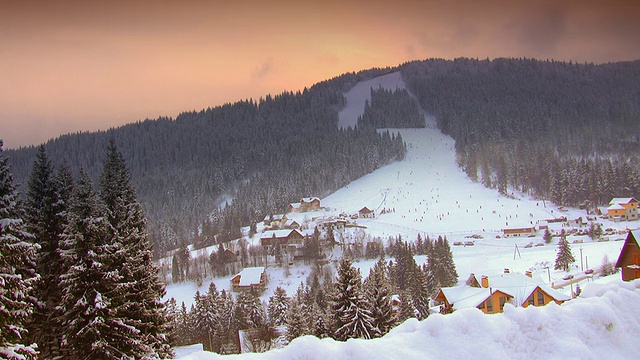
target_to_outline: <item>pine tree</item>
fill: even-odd
[[[398,311],[396,315],[396,322],[401,323],[405,321],[410,318],[415,318],[415,312],[414,307],[412,303],[410,294],[405,291],[401,291],[399,295],[399,307]]]
[[[164,336],[168,332],[166,314],[161,300],[165,293],[164,284],[159,280],[157,267],[153,262],[149,236],[146,230],[146,221],[141,207],[137,200],[136,193],[131,183],[131,177],[122,156],[111,139],[107,150],[107,155],[100,180],[100,198],[105,205],[108,222],[113,229],[112,244],[118,248],[114,255],[113,263],[122,277],[121,283],[111,305],[125,324],[135,330],[130,347],[121,349],[129,356],[138,357],[169,357],[173,354]]]
[[[417,313],[418,319],[421,320],[429,316],[429,307],[430,297],[426,281],[426,276],[417,264],[416,264],[411,273],[411,286],[409,290],[410,291],[411,299]]]
[[[63,233],[61,246],[63,259],[69,267],[69,271],[61,276],[62,297],[59,309],[65,311],[61,320],[61,325],[64,330],[62,346],[63,357],[73,359],[90,358],[117,359],[129,356],[122,350],[129,341],[136,331],[125,325],[112,308],[112,297],[121,278],[117,271],[111,271],[112,252],[116,249],[108,243],[111,237],[111,228],[106,220],[104,209],[97,199],[90,180],[85,172],[81,172],[79,180],[74,189],[67,215],[67,224]]]
[[[269,298],[268,309],[267,314],[268,312],[269,323],[273,326],[280,326],[285,324],[287,311],[288,309],[290,300],[287,295],[285,290],[278,286],[274,292],[274,295]]]
[[[286,337],[288,341],[292,341],[292,340],[305,334],[306,332],[306,326],[301,313],[301,307],[297,299],[293,299],[290,304],[286,316]]]
[[[28,184],[27,198],[25,206],[27,222],[29,230],[35,237],[40,247],[37,260],[38,268],[41,277],[34,287],[34,297],[38,300],[29,324],[31,339],[38,344],[39,352],[42,358],[57,358],[61,356],[60,347],[62,330],[59,323],[61,312],[56,310],[61,300],[60,276],[66,272],[60,253],[59,244],[65,224],[64,214],[67,208],[73,181],[67,167],[62,168],[55,177],[51,164],[46,154],[44,146],[40,145]]]
[[[569,242],[567,241],[566,236],[563,231],[560,239],[558,243],[558,248],[557,255],[554,267],[555,270],[560,270],[569,271],[569,267],[575,260],[570,248]]]
[[[332,308],[335,321],[335,326],[334,339],[341,341],[345,341],[350,338],[362,338],[369,339],[378,336],[378,330],[373,324],[373,319],[369,310],[370,306],[367,302],[362,289],[361,275],[358,270],[353,267],[349,259],[343,258],[340,262],[337,283],[335,284],[336,290]]]
[[[25,346],[23,340],[27,334],[25,324],[32,311],[32,304],[29,299],[33,284],[38,279],[35,264],[37,245],[32,244],[33,236],[26,231],[22,213],[19,208],[18,197],[11,173],[2,149],[3,143],[0,139],[0,358],[13,359],[30,358],[35,356],[35,350],[30,346]]]
[[[373,319],[373,324],[379,331],[380,336],[385,334],[395,325],[395,321],[393,313],[393,309],[391,301],[392,299],[389,281],[386,269],[386,261],[383,255],[370,271],[369,277],[365,281],[363,285],[370,307],[371,315]]]
[[[546,244],[550,244],[553,236],[552,235],[552,234],[547,227],[543,235],[543,240],[544,240]]]
[[[440,287],[447,287],[457,285],[458,276],[450,247],[447,239],[439,236],[434,245],[433,254],[429,259],[429,266],[433,266],[432,270],[437,282]]]

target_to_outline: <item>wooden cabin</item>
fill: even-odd
[[[241,272],[237,274],[230,280],[232,289],[234,291],[244,291],[254,289],[258,290],[258,292],[264,291],[266,287],[267,277],[266,271],[264,267],[253,267],[249,268],[244,268]]]
[[[629,281],[640,278],[640,246],[638,240],[640,237],[640,230],[636,230],[628,233],[615,266],[621,269],[623,281]]]
[[[506,228],[502,230],[503,234],[503,237],[516,237],[534,235],[538,232],[535,226],[532,227],[512,228]]]
[[[358,213],[360,218],[375,218],[375,211],[373,210],[371,210],[365,206],[364,208],[360,209]]]

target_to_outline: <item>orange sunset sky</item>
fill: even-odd
[[[0,0],[0,135],[7,148],[36,144],[69,132],[104,129],[143,119],[177,115],[181,111],[195,110],[248,98],[258,98],[288,90],[296,91],[343,73],[375,67],[394,66],[411,59],[470,57],[476,58],[523,57],[597,63],[640,59],[640,5],[635,1],[546,0],[386,1],[218,1],[188,0],[180,1]]]

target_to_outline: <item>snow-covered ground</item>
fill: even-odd
[[[365,233],[384,238],[400,235],[406,240],[414,241],[418,233],[432,236],[445,235],[451,243],[474,240],[474,246],[452,246],[453,258],[462,284],[470,273],[495,274],[506,268],[519,272],[530,270],[537,276],[550,282],[559,282],[566,273],[552,270],[557,250],[556,244],[528,247],[524,246],[542,243],[542,233],[533,238],[497,238],[503,228],[533,226],[546,219],[564,216],[570,219],[587,216],[583,210],[571,209],[560,211],[555,205],[515,193],[507,197],[470,180],[455,164],[454,140],[436,129],[433,119],[427,116],[427,128],[392,130],[400,132],[408,148],[406,159],[386,166],[353,182],[321,201],[327,211],[292,215],[298,222],[320,215],[354,214],[364,206],[376,210],[376,219],[358,219],[358,224],[366,226]],[[504,315],[486,316],[475,310],[459,311],[451,316],[433,316],[422,322],[408,321],[381,339],[372,341],[353,340],[343,343],[306,337],[294,341],[285,349],[251,357],[312,359],[319,358],[488,358],[525,358],[533,354],[554,358],[594,358],[610,355],[613,348],[623,358],[628,358],[633,339],[628,335],[640,330],[639,318],[640,306],[634,310],[633,321],[626,323],[622,302],[628,300],[640,304],[640,292],[625,290],[625,285],[616,285],[610,294],[579,301],[571,301],[565,305],[531,309],[507,308]],[[605,254],[611,262],[616,260],[623,242],[624,235],[616,235],[608,242],[593,242],[586,236],[569,236],[568,241],[583,240],[578,244],[571,244],[577,261],[571,272],[599,267]],[[348,105],[340,114],[340,126],[352,126],[362,112],[371,87],[404,88],[399,72],[357,84],[346,96]],[[308,266],[292,266],[288,277],[282,268],[268,268],[269,286],[261,298],[266,302],[277,286],[281,286],[291,295],[310,273]],[[171,297],[190,306],[196,290],[205,293],[211,280],[220,289],[230,289],[229,278],[207,280],[199,289],[193,284],[168,285],[166,299]],[[599,220],[607,228],[622,230],[639,227],[640,222],[618,223]],[[355,262],[365,277],[375,260]],[[180,351],[196,351],[184,359],[208,359],[207,355],[192,348]],[[563,226],[558,223],[549,227],[558,232]],[[422,256],[416,256],[417,263],[422,264],[426,259]],[[480,235],[480,239],[468,239],[468,235]],[[391,210],[381,215],[382,209]]]
[[[232,356],[225,356],[199,351],[197,346],[178,349],[178,358],[187,360],[226,359],[394,359],[526,359],[535,358],[558,359],[637,359],[637,335],[640,331],[640,280],[628,284],[618,280],[608,284],[590,284],[584,288],[582,297],[558,306],[553,303],[543,307],[516,308],[506,304],[503,314],[486,315],[475,309],[463,309],[449,315],[435,314],[420,322],[415,319],[408,320],[380,339],[369,340],[353,339],[343,342],[306,336],[295,339],[287,347],[260,354],[247,354]]]

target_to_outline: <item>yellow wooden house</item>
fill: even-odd
[[[607,214],[609,218],[615,221],[631,221],[639,219],[638,202],[639,201],[632,197],[630,198],[614,198],[610,201],[609,206],[607,209]]]

